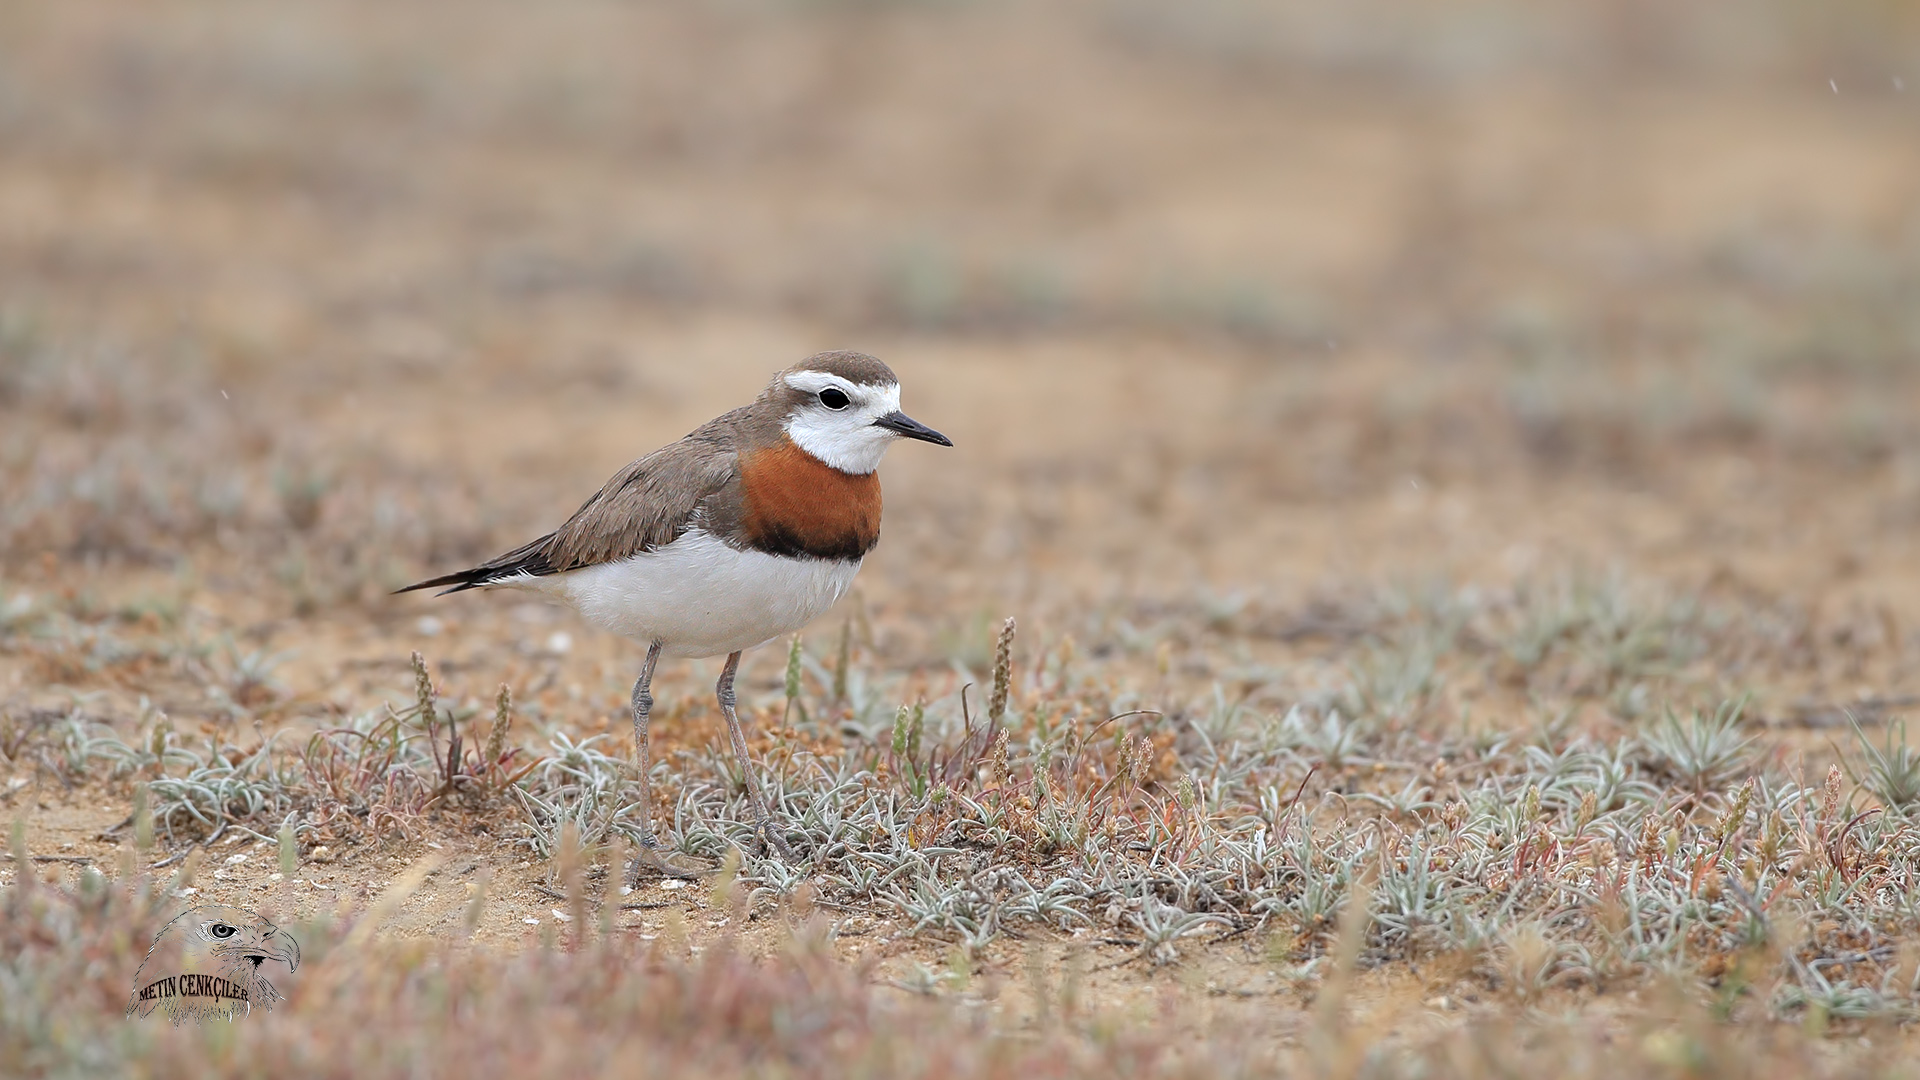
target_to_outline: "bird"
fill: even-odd
[[[652,679],[659,659],[727,656],[714,692],[743,775],[759,841],[790,861],[798,861],[774,825],[753,773],[736,708],[734,678],[744,651],[800,629],[837,603],[880,538],[882,498],[877,469],[890,445],[903,438],[952,447],[951,439],[901,412],[899,379],[887,364],[863,352],[833,351],[816,354],[776,374],[754,402],[726,413],[618,471],[556,530],[475,567],[421,581],[396,592],[445,587],[441,595],[473,589],[512,588],[540,593],[573,608],[588,625],[640,642],[647,649],[630,698],[638,773],[639,845],[634,872],[644,863],[669,874],[679,870],[659,858],[651,824],[649,737]]]
[[[266,960],[278,960],[297,971],[301,958],[297,941],[262,916],[230,905],[210,904],[189,908],[166,924],[156,936],[136,975],[126,1014],[130,1018],[145,1018],[157,1012],[176,1026],[187,1020],[226,1019],[247,1015],[255,1005],[267,1010],[284,998],[260,971]]]

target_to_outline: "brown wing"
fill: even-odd
[[[741,409],[711,421],[679,441],[643,457],[619,471],[556,531],[471,569],[419,582],[397,592],[444,586],[449,593],[480,587],[523,575],[543,576],[624,558],[672,543],[700,516],[716,527],[739,517],[738,428],[747,410]]]

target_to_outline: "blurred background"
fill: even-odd
[[[66,604],[81,648],[15,653],[12,695],[58,684],[162,695],[170,664],[85,627],[148,625],[278,663],[270,695],[336,703],[354,667],[426,649],[485,693],[515,665],[600,663],[584,699],[617,717],[634,651],[513,598],[389,599],[389,588],[497,553],[553,526],[617,467],[754,395],[772,372],[825,347],[874,351],[902,373],[909,413],[954,437],[953,451],[905,444],[888,458],[886,537],[818,648],[855,617],[874,656],[898,669],[982,659],[990,621],[1014,612],[1048,639],[1204,682],[1342,647],[1407,596],[1485,594],[1575,577],[1766,614],[1778,650],[1807,635],[1858,645],[1795,674],[1796,692],[1828,697],[1898,684],[1920,615],[1920,393],[1920,8],[1893,0],[1300,1],[1272,0],[807,0],[307,3],[14,1],[0,7],[0,596],[11,615]],[[748,672],[771,687],[779,662],[762,657]]]

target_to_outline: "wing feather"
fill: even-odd
[[[739,512],[738,423],[744,408],[711,421],[681,440],[640,458],[620,470],[555,531],[470,569],[426,580],[397,591],[449,586],[447,593],[476,588],[525,575],[542,576],[625,558],[670,544],[701,519],[712,519],[713,525],[737,520]]]

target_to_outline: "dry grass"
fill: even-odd
[[[0,1045],[17,1068],[34,1075],[119,1073],[136,1067],[145,1075],[276,1074],[374,1076],[495,1070],[504,1064],[552,1075],[639,1067],[661,1076],[728,1074],[915,1077],[1120,1075],[1154,1077],[1267,1075],[1278,1069],[1342,1074],[1471,1076],[1539,1068],[1574,1077],[1613,1075],[1626,1066],[1664,1076],[1833,1075],[1900,1068],[1893,1051],[1855,1048],[1839,1062],[1795,1029],[1760,1031],[1728,1025],[1676,995],[1676,1016],[1605,1030],[1576,1021],[1494,1016],[1396,1048],[1369,1045],[1370,1026],[1347,1028],[1339,1002],[1323,1010],[1305,1050],[1277,1050],[1260,1030],[1214,1029],[1204,1043],[1180,1039],[1184,1018],[1175,1004],[1148,1018],[1076,1011],[1071,988],[1034,987],[1032,1024],[1017,1034],[988,1021],[987,1013],[878,992],[820,941],[818,921],[799,923],[777,959],[750,961],[724,943],[691,960],[680,946],[637,948],[617,937],[503,953],[471,948],[454,937],[383,945],[353,919],[321,918],[296,925],[309,956],[305,976],[276,1014],[234,1027],[136,1025],[119,1020],[126,990],[119,968],[138,962],[148,936],[164,921],[162,895],[144,882],[129,895],[90,876],[73,889],[13,892],[0,912],[0,935],[10,961]]]
[[[276,12],[213,0],[130,7],[21,4],[0,21],[0,804],[19,825],[0,891],[0,1056],[34,1073],[567,1071],[825,1075],[1617,1075],[1889,1075],[1907,1066],[1920,996],[1920,770],[1904,722],[1916,709],[1920,407],[1913,18],[1896,5],[1313,6],[1255,3],[873,4],[320,6]],[[758,858],[701,663],[660,672],[654,791],[678,857],[712,871],[688,887],[615,873],[635,838],[624,703],[638,654],[513,598],[391,599],[391,587],[505,549],[561,515],[617,465],[735,403],[795,356],[840,343],[871,348],[903,371],[911,408],[959,446],[889,459],[887,536],[849,602],[800,638],[749,656],[740,691],[767,787],[803,866]],[[136,953],[187,896],[268,906],[292,922],[309,957],[282,1012],[229,1029],[149,1029],[118,1020]]]

